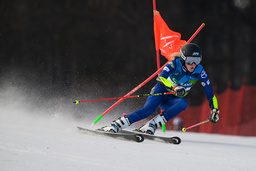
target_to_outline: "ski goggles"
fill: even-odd
[[[185,63],[189,65],[192,65],[194,62],[196,65],[200,64],[201,60],[201,58],[199,57],[186,57]]]

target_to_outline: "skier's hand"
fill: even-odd
[[[217,109],[212,109],[211,111],[211,115],[209,119],[209,121],[213,123],[217,123],[219,120],[219,110]]]
[[[177,86],[174,87],[173,90],[175,93],[175,95],[179,97],[180,96],[185,96],[186,92],[184,87],[182,86],[177,85]]]

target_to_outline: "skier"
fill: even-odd
[[[114,121],[109,125],[99,129],[103,131],[116,133],[122,129],[123,129],[138,121],[146,118],[153,114],[158,107],[164,111],[160,114],[159,114],[149,121],[143,126],[136,130],[141,132],[153,135],[157,129],[168,121],[176,116],[186,109],[188,105],[188,103],[185,97],[189,92],[192,87],[198,79],[200,81],[209,102],[209,105],[211,109],[211,113],[209,119],[213,123],[217,123],[219,119],[219,114],[217,98],[213,93],[208,77],[205,71],[200,63],[202,59],[202,53],[200,47],[196,44],[192,43],[188,43],[181,48],[180,52],[175,54],[175,59],[166,65],[157,78],[157,83],[151,90],[150,94],[169,92],[173,92],[176,94],[153,96],[149,96],[144,106],[140,109],[130,114],[121,117]]]

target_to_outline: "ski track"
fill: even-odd
[[[0,171],[38,171],[55,170],[68,171],[72,170],[76,171],[85,170],[91,171],[112,170],[122,171],[137,170],[139,171],[144,170],[148,171],[153,170],[175,170],[179,171],[188,170],[201,170],[214,171],[218,170],[233,171],[235,170],[252,171],[256,169],[255,156],[256,158],[256,137],[228,136],[213,134],[194,133],[188,132],[185,133],[181,132],[168,131],[165,135],[159,129],[156,134],[167,136],[179,136],[182,140],[181,145],[168,144],[147,140],[141,143],[120,140],[104,137],[83,134],[78,131],[76,126],[90,127],[79,122],[59,120],[57,119],[50,121],[47,119],[27,119],[13,121],[11,118],[0,119]]]

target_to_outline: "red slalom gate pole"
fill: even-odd
[[[129,96],[133,93],[135,92],[143,86],[153,78],[159,73],[163,70],[163,68],[172,60],[168,61],[164,64],[164,65],[148,78],[132,90],[123,97],[125,97]],[[93,123],[94,124],[95,124],[100,120],[102,119],[104,115],[105,115],[111,110],[125,99],[126,98],[122,98],[120,99],[110,107],[96,119]],[[203,22],[201,25],[191,37],[186,43],[190,43],[194,38],[200,31],[205,25]]]
[[[198,29],[196,31],[187,42],[188,43],[190,43],[194,38],[201,30],[205,25],[205,23],[202,23]]]
[[[154,24],[154,28],[155,44],[156,53],[157,65],[157,69],[161,68],[160,67],[160,58],[159,51],[160,47],[159,38],[160,40],[158,32],[159,31],[157,26],[156,23],[155,19],[155,15],[159,15],[157,14],[156,5],[156,0],[153,0],[153,14]],[[164,123],[162,126],[162,132],[164,132],[165,134],[166,130],[166,126]],[[161,113],[164,111],[160,109]],[[159,76],[159,73],[158,74]]]
[[[161,68],[160,67],[160,58],[159,51],[160,47],[159,40],[158,41],[159,38],[157,34],[159,32],[155,30],[159,28],[156,27],[155,18],[156,13],[157,15],[156,6],[156,0],[153,0],[153,14],[154,24],[154,28],[155,44],[156,53],[157,65],[157,69]]]

